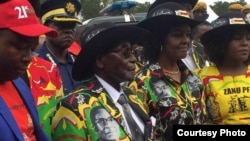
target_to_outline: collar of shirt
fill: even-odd
[[[109,95],[116,104],[118,100],[118,99],[123,92],[122,87],[120,87],[120,92],[118,91],[109,84],[104,80],[97,75],[95,75],[97,79],[98,79],[101,84],[105,89],[108,93]]]
[[[45,52],[49,53],[50,54],[52,58],[50,58],[54,60],[53,61],[57,64],[61,63],[55,55],[48,47],[45,43],[42,47],[43,49],[44,47]],[[72,54],[68,52],[67,53],[66,55],[67,59],[67,63],[73,64],[75,60],[75,56]],[[62,64],[64,64],[63,62]]]

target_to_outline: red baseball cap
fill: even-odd
[[[48,35],[49,36],[57,36],[58,34],[56,31],[51,28],[45,26],[41,24],[37,16],[36,15],[34,10],[30,3],[26,0],[6,0],[5,2],[1,2],[0,5],[0,11],[1,15],[0,20],[0,28],[6,28],[11,30],[22,35],[31,37],[38,36],[44,34]]]

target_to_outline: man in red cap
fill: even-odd
[[[33,52],[32,58],[31,61],[28,66],[26,73],[25,73],[20,77],[23,78],[30,88],[35,101],[35,103],[37,106],[38,114],[39,118],[39,122],[43,129],[45,133],[49,138],[51,137],[50,132],[51,134],[51,118],[56,108],[56,105],[58,102],[63,96],[63,92],[62,81],[61,76],[57,67],[57,66],[46,60],[40,57],[35,53]],[[34,9],[36,14],[39,15],[39,7],[40,5],[38,0],[29,0]],[[40,34],[39,39],[40,41],[41,36],[45,36]],[[33,48],[34,52],[35,48]]]
[[[20,79],[20,76],[25,73],[31,60],[32,56],[32,49],[35,48],[38,43],[38,36],[44,34],[48,36],[57,36],[57,32],[51,29],[40,24],[39,20],[36,15],[34,10],[31,5],[27,0],[1,0],[0,5],[0,11],[1,15],[0,22],[0,88],[0,126],[1,124],[0,133],[0,140],[3,141],[26,140],[47,141],[49,140],[44,133],[39,123],[36,107],[34,100],[30,91],[28,87],[22,79]]]

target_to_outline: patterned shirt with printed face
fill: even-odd
[[[181,73],[181,83],[174,80],[166,74],[164,74],[163,69],[156,63],[149,64],[143,67],[141,71],[136,74],[134,81],[129,83],[129,87],[133,90],[137,92],[139,98],[144,102],[145,106],[148,106],[150,115],[156,116],[156,132],[157,140],[169,141],[172,140],[172,131],[173,125],[184,125],[201,124],[204,122],[205,110],[203,92],[203,88],[202,83],[198,76],[189,71],[185,65],[181,61],[177,63]]]
[[[56,108],[56,105],[63,96],[63,92],[62,81],[58,70],[56,66],[49,62],[41,58],[34,56],[33,56],[32,60],[28,67],[27,72],[31,90],[37,106],[39,117],[40,123],[47,136],[50,137],[51,129],[51,118]]]
[[[101,84],[96,77],[94,77],[86,81],[85,81],[81,87],[70,94],[64,97],[58,105],[57,110],[52,120],[52,140],[59,140],[64,141],[73,140],[96,141],[114,140],[119,141],[131,141],[130,136],[122,118],[121,112],[113,100],[105,89]],[[125,88],[123,90],[127,96],[131,106],[138,114],[141,118],[145,126],[144,133],[145,137],[145,141],[151,140],[150,135],[152,128],[152,124],[147,112],[141,101],[138,99],[137,95],[133,94],[129,89]]]
[[[220,74],[216,66],[213,63],[212,65],[196,71],[202,79],[205,87],[206,104],[207,108],[208,118],[209,123],[216,124],[237,124],[237,125],[241,124],[250,125],[250,109],[249,111],[250,105],[250,66],[249,64],[248,69],[245,74],[236,76],[224,76]]]

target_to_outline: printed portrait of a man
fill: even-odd
[[[196,76],[188,76],[187,80],[187,84],[188,88],[191,92],[198,91],[199,91],[199,85],[202,85],[201,79],[200,81]]]
[[[166,84],[163,80],[159,79],[156,81],[152,82],[153,84],[153,88],[159,100],[160,99],[166,97],[171,97],[171,94],[170,87],[167,85]]]
[[[93,124],[95,129],[99,136],[99,141],[115,141],[119,139],[120,132],[119,129],[119,125],[115,119],[108,113],[106,109],[100,106],[93,108],[90,114],[91,118]]]
[[[173,105],[173,104],[177,102],[173,96],[171,94],[171,90],[170,86],[168,86],[164,80],[160,79],[156,79],[158,80],[152,80],[151,83],[153,90],[157,97],[158,97],[159,103],[160,106],[169,107]]]

